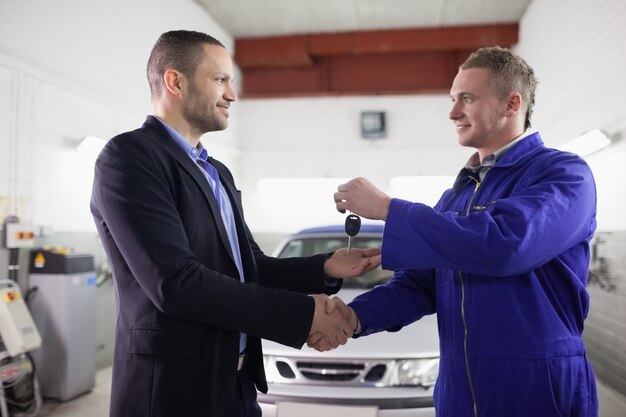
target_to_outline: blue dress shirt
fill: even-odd
[[[208,153],[200,142],[197,148],[192,146],[180,133],[163,121],[157,118],[163,125],[173,139],[196,164],[213,190],[217,200],[221,215],[229,240],[235,263],[239,273],[240,282],[245,282],[234,215],[231,203],[225,190],[219,179],[219,175],[216,169],[207,161]],[[245,351],[248,336],[244,333],[240,333],[240,353]]]

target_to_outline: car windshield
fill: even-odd
[[[288,242],[279,254],[280,258],[308,256],[316,254],[331,252],[347,246],[347,238],[344,236],[326,237],[297,238]],[[379,267],[359,278],[344,280],[343,288],[362,288],[367,289],[387,282],[392,277],[392,272],[383,270]],[[381,248],[381,237],[357,237],[352,240],[352,246],[360,248]]]

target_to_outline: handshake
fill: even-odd
[[[307,341],[308,346],[322,352],[335,348],[346,343],[356,329],[358,321],[355,312],[338,297],[330,298],[324,294],[312,295],[315,302],[315,308],[313,320]],[[377,248],[355,248],[351,251],[344,248],[336,251],[326,261],[324,265],[324,272],[331,277],[353,278],[364,274],[377,268],[381,263],[381,250]]]
[[[330,298],[326,295],[320,294],[313,296],[315,303],[315,310],[312,324],[307,343],[308,346],[321,352],[333,349],[340,345],[344,345],[353,334],[357,327],[358,319],[353,309],[349,307],[338,297]]]

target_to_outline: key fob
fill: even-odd
[[[345,223],[345,230],[348,235],[352,237],[356,236],[359,233],[361,224],[361,218],[357,215],[355,214],[351,214],[347,216]]]

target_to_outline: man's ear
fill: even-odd
[[[173,69],[169,69],[164,72],[163,79],[165,88],[172,94],[176,96],[182,96],[185,82],[185,78],[183,74]]]
[[[520,94],[518,93],[512,93],[509,97],[506,110],[506,114],[509,116],[512,116],[517,113],[521,109],[522,105],[522,99]]]

